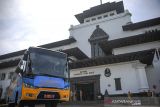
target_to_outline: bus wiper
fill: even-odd
[[[34,74],[25,74],[24,77],[31,78],[35,78],[33,77],[37,75]]]
[[[47,74],[39,73],[35,75],[45,76],[54,77],[60,78],[64,78],[65,80],[65,77],[57,76]]]

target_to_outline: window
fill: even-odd
[[[96,52],[95,47],[96,49],[96,43],[94,43],[92,47],[93,47],[93,56],[95,57],[96,56]]]
[[[92,21],[95,21],[96,19],[97,18],[92,18]]]
[[[102,16],[105,18],[109,16],[107,15]]]
[[[14,72],[11,78],[11,81],[14,82],[17,78],[17,73]]]
[[[105,56],[105,54],[99,45],[100,42],[104,39],[104,40],[108,40],[109,36],[104,30],[99,27],[99,25],[97,25],[95,30],[93,32],[90,38],[91,39],[88,39],[91,45],[91,55],[92,57],[96,57]]]
[[[98,43],[92,43],[91,46],[92,57],[95,57],[104,56],[104,54],[102,50],[99,46]]]
[[[62,49],[57,49],[59,50],[55,50],[58,51],[62,51]]]
[[[86,22],[90,22],[90,20],[86,20]]]
[[[0,88],[0,99],[1,97],[3,92],[3,88],[1,86]]]
[[[14,73],[15,72],[10,72],[8,76],[8,79],[11,79]]]
[[[102,17],[100,16],[96,19],[102,19]]]
[[[110,13],[110,16],[113,16],[114,14],[115,13]]]
[[[6,73],[5,75],[5,73],[1,73],[0,76],[0,80],[5,80]]]
[[[118,90],[122,90],[121,85],[121,79],[119,78],[115,78],[115,88],[118,92]]]

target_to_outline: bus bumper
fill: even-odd
[[[34,103],[39,102],[37,103],[42,102],[49,102],[47,101],[52,102],[50,101],[55,102],[53,101],[60,102],[64,102],[69,101],[70,90],[69,89],[65,90],[60,89],[48,88],[38,88],[32,89],[34,88],[27,88],[23,86],[22,89],[21,101],[28,102],[26,101],[32,102],[36,102]]]

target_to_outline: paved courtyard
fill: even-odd
[[[160,107],[160,106],[110,106],[96,105],[82,105],[84,106],[80,105],[58,105],[58,107]],[[46,106],[38,105],[35,107],[44,107]]]
[[[109,105],[105,106],[107,105],[104,106],[104,102],[102,101],[83,101],[79,102],[81,101],[77,101],[75,102],[70,102],[58,104],[58,106],[57,107],[160,107],[160,106],[134,106],[120,105],[115,105],[117,106],[113,105],[115,106],[111,105]],[[36,107],[44,107],[46,106],[42,104],[40,105],[41,104],[34,106]],[[0,107],[7,107],[6,103],[5,105],[1,105],[0,103]],[[24,106],[27,107],[29,106]]]
[[[77,105],[70,105],[66,104],[68,105],[62,104],[60,104],[56,107],[160,107],[160,106],[111,106],[97,105],[79,105],[81,104]],[[34,107],[46,107],[43,105],[37,105]],[[7,107],[7,105],[0,105],[0,107]],[[26,105],[25,107],[27,107]]]

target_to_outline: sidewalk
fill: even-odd
[[[70,105],[75,105],[88,106],[93,106],[97,105],[97,107],[102,106],[104,106],[104,101],[102,100],[98,100],[96,101],[75,101],[65,102],[60,104],[61,106],[65,105],[63,106]]]

